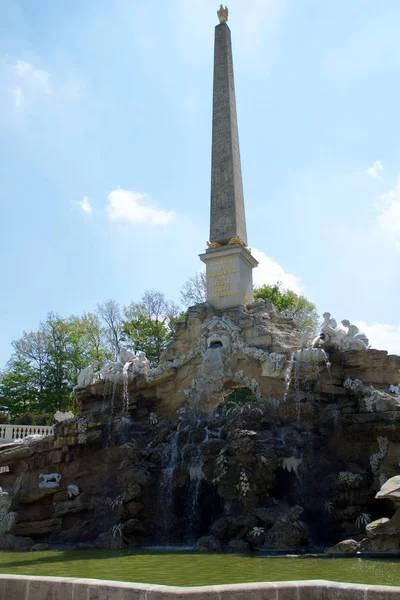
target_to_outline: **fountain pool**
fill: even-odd
[[[129,550],[65,550],[23,553],[17,552],[0,552],[0,574],[47,576],[81,577],[178,586],[192,586],[258,582],[321,579],[368,584],[400,586],[400,558],[340,558],[320,557],[307,555],[275,556],[224,554],[198,554],[188,551],[138,551]]]

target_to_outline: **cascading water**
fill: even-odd
[[[162,466],[159,489],[159,495],[160,499],[159,504],[161,510],[161,514],[162,524],[161,522],[162,537],[165,541],[167,538],[172,526],[173,508],[173,482],[175,469],[177,464],[178,454],[178,447],[179,435],[181,431],[181,423],[179,423],[177,429],[169,435],[163,449],[162,458]]]
[[[127,416],[129,411],[129,395],[128,391],[129,375],[128,371],[131,363],[128,362],[124,365],[122,373],[123,381],[123,403],[122,414],[123,416]]]
[[[189,472],[190,482],[188,496],[188,517],[189,541],[193,541],[196,536],[196,529],[200,518],[199,511],[199,496],[203,474],[203,457],[199,447],[197,444],[196,449],[191,458],[189,464]]]
[[[221,351],[221,347],[210,347],[204,352],[201,366],[200,366],[198,375],[189,394],[188,400],[189,408],[195,412],[199,410],[210,412],[219,402],[220,394],[223,389],[225,378],[223,360]]]
[[[285,375],[286,387],[285,385],[284,401],[286,401],[292,380],[294,370],[294,385],[297,421],[298,427],[300,422],[300,405],[301,397],[300,388],[300,368],[302,378],[305,383],[314,379],[319,379],[321,370],[320,365],[324,363],[330,376],[330,364],[328,355],[322,348],[304,347],[293,352],[290,357],[288,366]]]
[[[286,402],[291,383],[292,375],[295,357],[295,353],[292,353],[288,363],[287,369],[286,369],[284,378],[286,383],[285,387],[284,398],[284,402],[285,400]]]

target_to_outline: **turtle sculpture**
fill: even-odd
[[[371,523],[366,526],[366,532],[369,542],[368,551],[389,552],[400,553],[400,476],[395,476],[385,482],[375,497],[378,499],[388,499],[394,501],[397,505],[397,511],[391,519],[383,518],[377,520]]]
[[[378,499],[388,499],[392,500],[396,502],[400,502],[400,475],[391,478],[384,483],[384,484],[374,498]]]

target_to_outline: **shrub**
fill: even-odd
[[[8,413],[4,412],[0,412],[0,424],[7,424],[10,422],[9,415]]]

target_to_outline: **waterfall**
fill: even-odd
[[[284,395],[284,400],[286,402],[294,372],[294,385],[296,409],[297,421],[297,425],[299,425],[300,419],[300,368],[301,370],[301,377],[304,383],[314,380],[319,380],[321,370],[320,366],[323,362],[331,377],[329,357],[326,352],[321,348],[305,347],[292,352],[285,375],[285,379],[286,383]]]
[[[190,408],[194,411],[202,410],[208,412],[219,403],[220,394],[223,389],[225,378],[223,361],[220,346],[213,348],[209,348],[204,352],[202,363],[199,369],[197,380],[193,383],[188,400]]]
[[[161,515],[162,521],[161,525],[163,538],[166,538],[171,528],[171,521],[173,514],[173,482],[175,469],[177,464],[178,454],[178,446],[179,436],[181,429],[181,423],[179,423],[177,429],[169,435],[163,449],[162,456],[162,467],[159,490],[159,505],[161,509]]]
[[[199,520],[199,496],[203,474],[203,457],[199,445],[196,445],[196,451],[192,456],[189,463],[189,472],[190,482],[188,496],[188,515],[189,535],[190,541],[194,541],[196,537],[196,530]]]
[[[286,402],[291,383],[292,375],[292,374],[295,358],[295,352],[293,352],[290,357],[287,369],[286,369],[284,378],[286,383],[285,387],[284,398],[284,402],[285,400]]]
[[[122,415],[123,415],[127,416],[129,411],[129,395],[128,391],[129,375],[128,371],[131,363],[129,362],[128,362],[124,365],[122,373],[123,381],[123,402]]]

